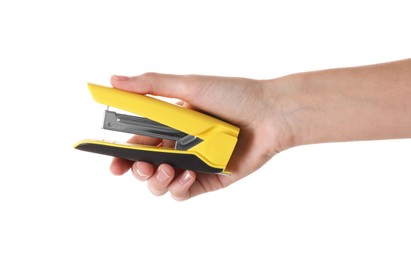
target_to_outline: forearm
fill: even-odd
[[[407,138],[411,137],[411,59],[401,61],[360,67],[336,69],[296,74],[275,80],[274,86],[286,81],[289,85],[283,96],[288,102],[283,101],[286,120],[289,124],[292,132],[293,145],[327,142]]]

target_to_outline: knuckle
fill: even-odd
[[[187,200],[189,196],[188,192],[170,192],[171,195],[174,200],[179,201],[183,201]]]
[[[153,72],[147,72],[143,74],[140,76],[144,78],[150,79],[158,77],[159,73]]]
[[[167,190],[158,189],[150,185],[148,185],[148,188],[151,193],[156,196],[160,196],[164,195],[167,191]]]
[[[189,96],[192,92],[192,88],[197,84],[198,80],[198,76],[194,75],[185,75],[180,78],[178,86],[179,90],[184,94],[182,95]]]

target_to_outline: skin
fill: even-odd
[[[114,158],[110,168],[113,174],[122,175],[130,170],[138,180],[147,182],[149,190],[155,195],[165,195],[168,191],[175,200],[182,201],[204,193],[224,188],[254,172],[279,152],[298,145],[332,142],[405,138],[411,138],[411,59],[359,67],[333,69],[295,74],[269,80],[191,75],[175,75],[148,73],[136,77],[113,76],[111,80],[113,87],[141,94],[148,94],[179,99],[182,106],[208,113],[240,127],[241,131],[238,142],[227,168],[233,174],[229,177],[220,175],[198,174],[192,171],[183,171],[175,169],[166,163],[157,167],[145,162],[133,162],[118,158]],[[151,145],[173,146],[173,142],[142,136],[133,136],[128,142]]]

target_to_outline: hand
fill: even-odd
[[[292,140],[291,131],[277,98],[280,93],[271,81],[254,80],[250,79],[190,75],[184,76],[149,73],[139,76],[132,77],[118,76],[113,76],[111,80],[113,87],[124,90],[141,94],[148,94],[180,99],[180,105],[204,112],[222,119],[241,128],[237,145],[226,169],[232,172],[231,176],[196,173],[192,171],[183,171],[175,169],[166,163],[157,167],[149,163],[140,161],[133,162],[118,158],[114,158],[110,170],[116,175],[122,175],[131,168],[133,174],[139,181],[147,181],[149,190],[155,195],[163,195],[169,191],[175,200],[185,200],[197,195],[226,187],[232,183],[241,179],[255,171],[277,153],[292,146]],[[172,142],[144,136],[133,136],[128,142],[141,144],[171,146]]]
[[[146,162],[135,162],[114,158],[110,171],[117,175],[122,175],[131,168],[134,175],[139,180],[146,181],[151,192],[156,195],[163,195],[169,191],[176,200],[184,200],[203,193],[223,188],[255,171],[277,153],[293,146],[326,142],[404,138],[411,138],[411,86],[411,58],[400,61],[359,67],[335,69],[295,74],[270,80],[255,80],[243,78],[233,78],[189,75],[183,76],[150,73],[135,77],[113,76],[112,81],[113,87],[141,94],[149,94],[180,99],[181,105],[213,115],[241,128],[238,142],[226,170],[233,172],[231,176],[226,176],[207,174],[197,174],[192,171],[179,171],[164,163],[157,167]],[[141,136],[135,136],[128,142],[141,144],[171,146],[173,142]]]

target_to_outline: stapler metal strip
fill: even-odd
[[[95,101],[113,107],[127,111],[138,116],[122,114],[106,110],[103,125],[103,129],[153,137],[175,141],[175,147],[173,148],[103,141],[89,139],[78,142],[74,147],[80,150],[113,156],[134,161],[146,161],[156,165],[167,163],[177,168],[193,170],[198,172],[231,174],[225,169],[237,142],[239,128],[223,121],[205,114],[151,97],[89,83],[88,87]]]
[[[104,120],[103,129],[124,132],[133,134],[144,135],[148,136],[176,141],[187,135],[182,132],[166,126],[146,118],[139,117],[122,114],[106,110]]]
[[[158,138],[176,141],[175,148],[177,150],[187,150],[193,146],[201,142],[201,139],[187,134],[159,123],[146,118],[122,114],[107,110],[106,109],[103,125],[103,129],[122,132],[153,137]]]

